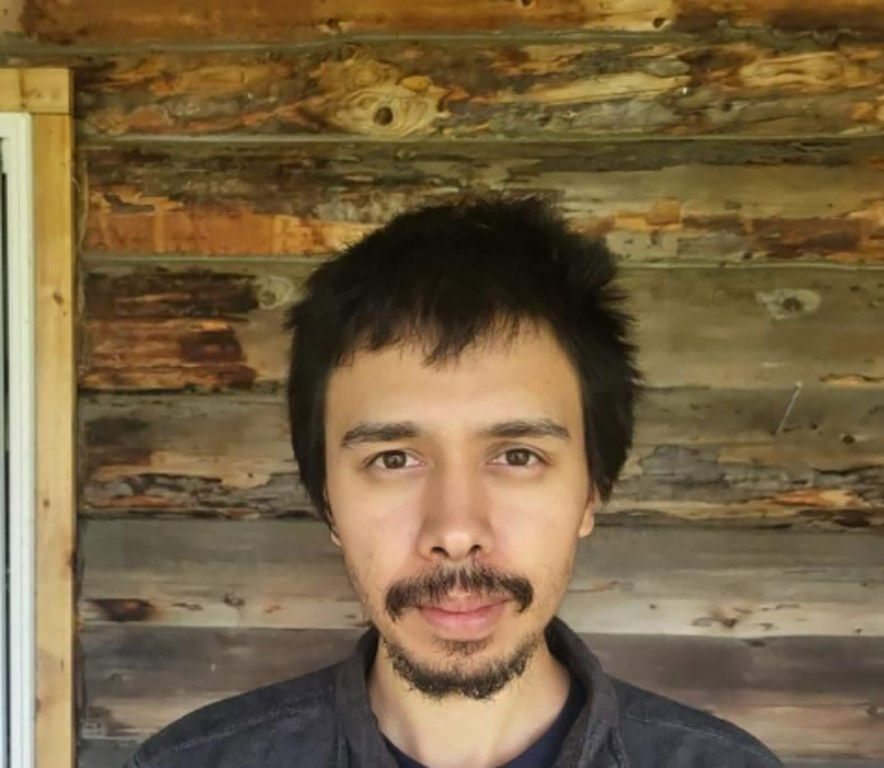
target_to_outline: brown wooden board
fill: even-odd
[[[511,4],[486,0],[429,0],[418,6],[405,0],[368,4],[347,0],[332,0],[321,3],[288,4],[282,0],[255,0],[245,5],[218,0],[197,0],[189,3],[185,14],[174,0],[154,0],[114,7],[98,0],[82,0],[72,5],[53,0],[19,0],[12,6],[21,17],[20,27],[40,41],[74,44],[137,42],[241,41],[282,42],[364,33],[464,33],[509,30],[615,30],[664,33],[669,30],[714,31],[729,27],[766,27],[791,31],[831,32],[837,29],[862,35],[884,30],[879,5],[873,0],[854,0],[833,4],[819,0],[799,5],[789,0],[727,0],[713,4],[702,0],[616,0],[607,3],[600,0],[520,0]]]
[[[884,325],[884,273],[828,269],[688,268],[682,269],[625,269],[622,281],[637,319],[640,360],[652,387],[715,387],[790,390],[799,380],[808,386],[880,388],[884,382],[881,329]],[[104,263],[88,265],[81,278],[84,298],[80,383],[85,389],[102,391],[177,390],[264,390],[276,388],[285,375],[287,341],[281,329],[286,307],[296,298],[309,264],[245,260],[234,263],[214,264],[207,262],[161,266]]]
[[[884,508],[880,493],[884,463],[884,410],[879,389],[831,389],[818,387],[802,390],[780,433],[774,435],[790,399],[791,392],[692,389],[652,390],[638,408],[635,446],[624,469],[612,504],[598,512],[599,523],[706,521],[715,524],[838,529],[884,525]],[[81,467],[81,511],[88,515],[136,515],[215,516],[233,518],[305,516],[312,508],[298,479],[290,445],[286,408],[281,396],[136,396],[91,395],[80,401]]]
[[[717,638],[616,635],[593,635],[584,637],[610,674],[710,711],[748,729],[784,756],[884,759],[884,742],[880,737],[881,692],[884,688],[884,641],[880,638],[787,637],[748,641]],[[119,625],[87,627],[80,637],[84,654],[84,706],[80,734],[85,738],[139,739],[199,705],[252,687],[298,675],[344,657],[359,631],[246,630]]]
[[[76,51],[11,60],[69,64],[77,70],[77,112],[81,137],[220,137],[224,142],[239,137],[361,138],[370,140],[429,139],[550,140],[658,135],[679,136],[760,136],[881,135],[883,119],[880,102],[884,77],[884,50],[876,43],[842,39],[836,46],[822,45],[811,37],[762,42],[743,40],[722,42],[625,36],[590,40],[450,39],[367,41],[311,46],[298,50],[227,51],[76,56]]]
[[[646,263],[818,261],[853,264],[884,264],[884,139],[845,141],[644,141],[635,143],[479,144],[336,143],[253,147],[85,147],[80,153],[84,214],[83,246],[87,251],[137,258],[147,255],[204,255],[325,256],[342,248],[409,207],[455,200],[467,194],[536,195],[555,205],[578,232],[603,237],[624,262]]]
[[[884,588],[884,540],[879,536],[824,535],[813,533],[604,527],[581,541],[571,583],[560,613],[578,631],[600,634],[648,634],[758,637],[811,635],[884,637],[884,614],[877,608]],[[361,626],[365,616],[347,578],[340,554],[323,523],[303,521],[218,522],[194,521],[88,520],[82,524],[79,556],[81,565],[80,616],[87,623],[316,629],[347,629]]]

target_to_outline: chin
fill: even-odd
[[[442,637],[430,632],[428,643],[411,642],[395,633],[383,637],[388,657],[396,674],[412,688],[436,700],[456,696],[479,700],[488,699],[515,679],[521,677],[542,641],[542,632],[522,637],[518,643],[502,642],[499,632],[484,637],[463,639]]]

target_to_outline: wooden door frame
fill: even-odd
[[[32,266],[30,300],[34,327],[23,332],[33,345],[33,474],[34,482],[32,540],[34,626],[31,630],[36,697],[21,726],[33,723],[33,737],[22,751],[29,768],[72,768],[75,760],[76,739],[74,686],[76,529],[76,473],[75,262],[73,232],[73,142],[70,70],[55,68],[0,69],[0,113],[27,113],[33,161],[29,170],[32,189],[32,231],[28,237]]]

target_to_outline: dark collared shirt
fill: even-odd
[[[565,737],[581,711],[586,699],[585,691],[577,678],[572,673],[567,699],[559,714],[547,730],[532,744],[518,756],[497,767],[499,768],[550,768],[554,763]],[[420,763],[401,751],[385,737],[385,742],[395,758],[399,768],[431,768]]]
[[[211,704],[179,720],[145,742],[127,764],[128,768],[398,768],[369,704],[366,679],[379,643],[376,630],[370,630],[360,639],[353,654],[343,662],[306,675]],[[550,623],[546,634],[551,652],[570,670],[588,693],[585,703],[564,737],[552,768],[783,768],[771,750],[742,729],[716,717],[608,676],[578,635],[557,618]]]

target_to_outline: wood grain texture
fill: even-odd
[[[881,355],[881,328],[884,321],[884,275],[827,269],[632,269],[623,271],[622,282],[637,320],[641,363],[652,387],[720,387],[790,391],[797,380],[811,386],[880,388],[884,383],[884,359]],[[295,299],[310,265],[245,260],[234,263],[177,263],[164,266],[117,264],[93,264],[83,276],[84,309],[80,383],[85,389],[107,391],[171,390],[273,390],[285,376],[287,340],[281,329],[286,307]]]
[[[35,350],[36,480],[35,584],[36,646],[36,765],[40,768],[56,768],[73,765],[75,748],[74,669],[75,616],[74,611],[74,569],[76,545],[76,482],[75,467],[76,392],[74,258],[72,203],[72,121],[68,115],[36,115],[33,120],[35,262],[36,306]]]
[[[884,642],[879,638],[776,638],[754,641],[685,637],[610,635],[592,635],[584,637],[610,674],[709,711],[745,727],[785,757],[884,758],[884,745],[880,738],[880,693],[884,688]],[[85,702],[81,734],[87,738],[139,739],[199,705],[253,687],[291,677],[343,658],[359,634],[355,631],[232,630],[123,626],[88,627],[81,636],[85,655]]]
[[[21,22],[21,16],[26,0],[4,0],[0,7],[0,30],[1,40],[14,39],[14,37],[23,34],[23,28]]]
[[[430,139],[550,140],[648,135],[693,136],[725,135],[744,136],[881,135],[884,118],[880,103],[884,74],[884,50],[877,44],[852,41],[825,48],[809,37],[772,44],[742,40],[731,42],[667,41],[631,37],[597,41],[446,40],[365,42],[312,47],[296,52],[154,54],[108,58],[91,56],[76,63],[79,129],[84,138],[139,136],[273,137],[363,138],[373,140]]]
[[[835,5],[817,1],[798,5],[792,0],[726,0],[712,4],[701,0],[575,0],[496,2],[492,0],[430,0],[418,6],[403,0],[368,4],[347,0],[292,5],[279,0],[255,0],[247,4],[233,4],[218,0],[197,0],[188,4],[186,13],[172,0],[150,0],[134,5],[113,8],[100,0],[81,0],[73,5],[56,0],[27,0],[24,24],[29,35],[41,41],[78,44],[160,41],[169,43],[202,40],[212,41],[289,42],[363,33],[462,33],[510,30],[615,30],[662,33],[671,30],[706,32],[729,27],[768,27],[790,31],[828,32],[838,30],[867,35],[884,29],[879,7],[874,0],[843,0]]]
[[[335,144],[254,148],[149,148],[91,147],[81,151],[85,215],[83,246],[90,251],[137,258],[143,254],[206,255],[325,256],[355,241],[405,209],[481,193],[541,197],[557,207],[576,231],[605,238],[624,262],[639,263],[815,261],[854,264],[884,264],[884,139],[806,143],[795,141],[649,141],[634,143],[497,144],[493,145]]]
[[[773,435],[789,400],[790,392],[689,389],[652,390],[638,409],[635,445],[611,504],[598,513],[600,524],[707,522],[737,526],[764,526],[843,530],[883,525],[884,515],[879,490],[884,457],[882,396],[879,390],[816,388],[803,390],[781,434]],[[313,508],[299,483],[289,441],[287,413],[281,397],[125,396],[87,396],[80,403],[80,434],[83,439],[81,511],[91,516],[149,515],[241,518],[308,516]]]
[[[571,582],[560,613],[576,631],[599,634],[676,635],[741,638],[808,635],[884,637],[884,617],[875,609],[884,586],[884,548],[880,536],[838,536],[790,532],[600,528],[580,544]],[[82,523],[80,617],[87,623],[133,623],[141,625],[308,629],[350,629],[362,627],[365,617],[347,578],[340,553],[322,523],[307,521],[270,521],[235,523],[196,521],[89,520]]]
[[[25,68],[13,69],[0,69],[0,111],[9,112],[27,112],[33,114],[69,115],[71,108],[71,76],[69,70],[56,68]]]

